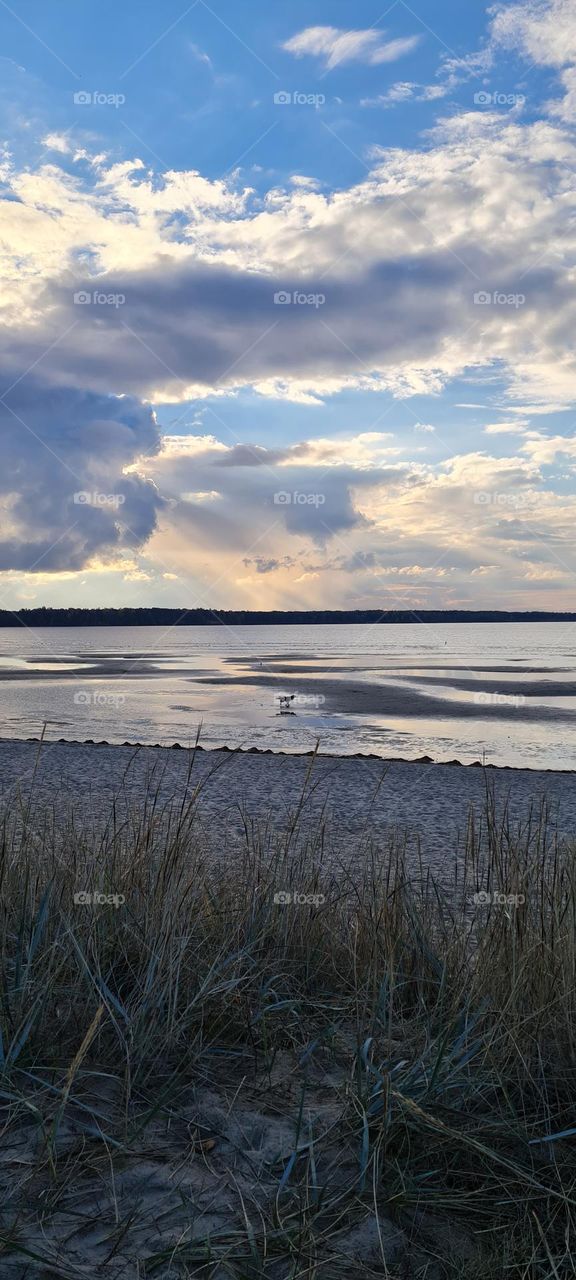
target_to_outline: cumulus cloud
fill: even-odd
[[[527,454],[539,464],[550,464],[563,457],[576,458],[576,435],[554,437],[538,432],[528,432],[525,441],[520,447],[522,452]]]
[[[475,580],[482,578],[483,601],[497,607],[533,605],[529,583],[554,584],[568,602],[576,559],[572,533],[575,499],[559,498],[544,485],[541,464],[533,457],[496,458],[481,452],[455,456],[442,463],[419,465],[404,459],[387,464],[368,459],[368,446],[361,436],[350,435],[333,451],[334,441],[309,440],[279,451],[249,444],[226,446],[209,435],[191,442],[174,438],[144,468],[169,500],[149,549],[150,562],[169,567],[198,584],[201,603],[225,602],[218,592],[225,584],[225,599],[248,608],[262,603],[263,579],[269,607],[400,607],[405,600],[420,607],[466,607],[476,600]],[[192,479],[200,494],[218,491],[217,503],[193,495]],[[391,447],[388,438],[374,443],[375,451]]]
[[[419,471],[411,464],[378,465],[374,457],[370,458],[362,435],[337,443],[319,440],[306,441],[280,451],[249,444],[223,447],[211,437],[204,437],[191,452],[185,439],[180,449],[176,438],[146,466],[147,473],[153,476],[162,492],[174,500],[169,517],[173,524],[192,525],[207,546],[214,537],[220,546],[237,551],[259,535],[275,530],[323,545],[351,530],[367,527],[368,521],[361,508],[361,495],[372,488],[392,492],[419,482]],[[218,492],[217,512],[200,499],[192,503],[188,477],[194,477],[194,488],[202,494]]]
[[[572,0],[530,0],[526,3],[495,5],[492,29],[493,43],[519,49],[537,64],[562,67],[576,60],[576,17]]]
[[[35,173],[12,173],[12,198],[0,203],[0,232],[5,245],[5,287],[0,308],[0,343],[5,367],[13,377],[36,360],[46,382],[174,401],[251,386],[264,396],[312,403],[348,387],[406,394],[440,390],[449,380],[469,370],[489,372],[497,365],[509,380],[511,399],[542,406],[571,404],[576,391],[576,359],[570,337],[576,316],[570,273],[575,238],[567,216],[572,200],[571,175],[576,157],[573,138],[562,126],[545,122],[529,124],[477,110],[442,122],[425,150],[376,150],[365,181],[331,195],[308,189],[272,190],[264,200],[231,181],[212,183],[196,174],[167,174],[155,185],[140,163],[97,169],[96,177],[70,178],[54,164]],[[92,244],[91,275],[77,268],[84,245]],[[122,306],[91,301],[97,298],[122,297]],[[75,292],[89,296],[90,305],[74,304]]]
[[[547,104],[550,113],[572,122],[576,105],[576,14],[572,0],[528,0],[528,3],[496,6],[491,32],[494,48],[515,49],[533,64],[557,69],[564,92],[564,97]]]
[[[250,443],[228,445],[213,435],[159,438],[153,413],[129,398],[103,397],[70,389],[49,391],[37,385],[12,392],[11,408],[27,426],[17,435],[0,419],[7,465],[3,474],[0,566],[45,580],[51,575],[95,566],[100,574],[115,567],[133,585],[179,583],[179,601],[258,607],[264,582],[269,607],[400,607],[405,600],[415,607],[464,607],[475,602],[475,578],[482,577],[483,600],[495,607],[532,602],[528,592],[537,584],[569,593],[576,560],[573,544],[574,497],[560,499],[543,485],[542,467],[564,438],[546,452],[544,439],[531,432],[531,454],[500,459],[478,452],[416,466],[388,433],[367,432],[333,438],[304,440],[281,449]],[[121,507],[99,506],[94,494],[123,494]],[[78,488],[92,495],[87,505],[73,502]]]
[[[65,134],[61,134],[54,132],[48,134],[41,139],[42,144],[46,149],[55,151],[63,155],[69,154],[72,150],[69,137]]]
[[[558,73],[564,90],[539,120],[488,109],[451,111],[414,147],[372,148],[361,181],[332,190],[298,174],[260,196],[235,173],[214,181],[194,170],[153,173],[139,157],[117,163],[77,147],[67,135],[44,131],[45,152],[39,167],[2,164],[7,197],[0,201],[3,288],[0,300],[0,349],[4,374],[0,426],[6,461],[0,483],[0,569],[63,574],[99,564],[144,582],[141,549],[165,581],[225,582],[227,600],[256,605],[264,578],[277,603],[378,603],[380,596],[446,605],[473,601],[474,577],[481,576],[485,601],[520,602],[525,582],[560,585],[573,569],[573,498],[551,493],[546,470],[558,461],[572,478],[576,455],[573,436],[531,429],[530,418],[573,405],[576,394],[574,267],[574,138],[568,124],[575,86],[576,28],[571,2],[498,5],[487,49],[464,60],[445,60],[434,86],[402,80],[381,96],[380,105],[445,94],[467,76],[479,76],[508,47]],[[161,438],[149,403],[224,397],[250,387],[271,404],[280,398],[312,406],[341,391],[390,391],[397,397],[439,392],[460,376],[506,383],[495,410],[482,409],[483,442],[497,450],[505,433],[520,456],[503,459],[470,449],[462,427],[462,456],[416,468],[416,431],[428,457],[443,444],[427,422],[415,423],[410,455],[390,433],[352,431],[268,448],[244,438],[231,447],[212,435]],[[417,37],[389,41],[382,32],[312,26],[286,41],[288,53],[318,57],[327,70],[354,61],[375,66],[408,52]],[[92,495],[121,493],[122,504],[98,503]]]
[[[346,30],[328,26],[307,27],[285,42],[282,48],[298,57],[309,55],[319,57],[323,62],[326,70],[331,70],[338,65],[353,62],[360,62],[370,65],[379,65],[395,61],[416,48],[421,39],[421,35],[386,40],[382,31],[375,28],[355,30]]]
[[[0,435],[2,463],[0,474],[0,569],[42,572],[79,570],[97,560],[103,563],[143,546],[154,530],[162,501],[154,484],[131,469],[142,454],[153,454],[159,447],[160,435],[152,411],[129,397],[102,396],[65,387],[48,388],[29,378],[13,389],[0,404]]]
[[[483,428],[484,432],[489,435],[511,434],[524,435],[529,420],[520,418],[516,420],[502,421],[493,423],[485,424]]]

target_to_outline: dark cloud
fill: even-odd
[[[404,488],[420,481],[410,465],[357,467],[347,464],[327,466],[321,458],[314,464],[298,461],[313,450],[313,443],[303,443],[283,451],[259,447],[257,458],[250,467],[251,446],[245,455],[239,446],[224,454],[207,442],[205,451],[197,451],[187,457],[185,451],[164,454],[152,468],[160,489],[176,501],[170,517],[177,524],[184,522],[205,540],[209,535],[216,546],[246,549],[254,529],[278,529],[310,539],[318,545],[323,545],[333,537],[355,529],[369,529],[370,523],[358,508],[356,495],[364,490]],[[217,494],[213,501],[202,500],[199,494]],[[231,456],[238,461],[224,466],[224,459]]]
[[[359,550],[347,559],[342,559],[340,566],[342,570],[353,573],[376,567],[379,562],[378,558],[373,551],[365,551]],[[382,552],[380,558],[380,564],[382,561]]]
[[[524,520],[517,519],[499,520],[493,527],[489,527],[484,530],[484,536],[491,538],[508,542],[522,542],[533,543],[544,542],[548,543],[555,542],[562,544],[564,539],[545,526],[536,526],[533,513]]]
[[[248,568],[253,566],[257,573],[265,575],[269,573],[278,571],[280,569],[292,568],[299,562],[293,557],[289,556],[285,556],[281,558],[266,558],[258,556],[250,558],[246,556],[243,560],[243,564]]]
[[[154,454],[159,446],[160,436],[152,411],[130,397],[104,396],[67,387],[47,388],[29,377],[6,394],[6,403],[0,403],[0,444],[2,467],[0,474],[0,569],[49,571],[80,570],[95,556],[105,559],[140,547],[153,532],[162,500],[154,484],[137,474],[123,474],[142,454]]]
[[[317,379],[345,375],[365,375],[375,368],[397,372],[403,363],[444,363],[448,338],[460,334],[463,325],[478,333],[483,329],[493,341],[501,329],[503,309],[509,332],[525,323],[536,304],[541,320],[544,297],[566,287],[549,272],[532,272],[529,295],[521,309],[473,306],[473,275],[453,255],[438,253],[391,262],[379,262],[347,279],[277,276],[222,267],[159,258],[154,269],[51,282],[39,302],[44,319],[13,334],[4,344],[7,364],[17,370],[41,357],[43,377],[57,382],[74,381],[94,389],[147,395],[160,386],[180,396],[191,383],[208,387],[273,378]],[[508,267],[492,261],[491,268],[505,293]],[[294,297],[323,297],[322,304],[295,302]],[[287,305],[273,301],[280,293],[292,299]],[[80,293],[91,299],[87,304],[73,303]],[[231,459],[220,465],[239,465]],[[94,301],[94,297],[122,302]]]

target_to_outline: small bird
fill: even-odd
[[[279,695],[280,713],[290,713],[290,703],[294,700],[295,696],[294,694],[290,695]]]

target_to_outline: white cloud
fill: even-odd
[[[576,107],[576,13],[573,0],[528,0],[528,3],[507,5],[500,4],[496,7],[491,34],[494,48],[504,48],[516,50],[534,65],[554,68],[558,71],[565,98],[548,103],[549,112],[570,122],[574,121],[574,111]]]
[[[332,441],[309,440],[281,451],[248,445],[220,448],[207,439],[204,453],[161,451],[145,468],[169,501],[159,529],[147,547],[149,559],[195,582],[202,581],[207,601],[213,599],[213,582],[227,581],[232,603],[256,608],[264,592],[268,606],[343,607],[361,597],[367,606],[407,598],[423,607],[463,607],[475,603],[474,579],[482,580],[482,600],[489,607],[548,605],[547,583],[560,589],[559,605],[567,604],[576,557],[572,532],[576,499],[545,490],[537,461],[531,457],[496,458],[479,452],[453,457],[444,463],[425,467],[380,464],[379,457],[386,443],[377,432],[346,437],[336,458]],[[218,518],[208,502],[190,501],[191,477],[201,493],[219,490]],[[289,502],[274,503],[276,492],[290,496]],[[309,496],[321,497],[320,504],[304,502]]]
[[[576,61],[576,14],[572,0],[528,0],[528,3],[496,5],[492,28],[492,38],[495,44],[518,49],[537,64],[558,67],[563,67]]]
[[[442,66],[436,86],[399,81],[380,96],[380,106],[444,94],[466,76],[482,74],[505,46],[560,73],[565,92],[539,121],[497,111],[450,112],[418,146],[375,149],[361,181],[332,189],[298,172],[260,196],[236,174],[214,181],[193,170],[155,174],[140,157],[118,163],[82,151],[63,133],[44,133],[50,163],[18,167],[6,161],[7,198],[0,202],[0,349],[6,387],[0,432],[8,440],[1,490],[0,567],[24,579],[65,582],[81,568],[107,583],[113,570],[131,582],[202,583],[209,595],[215,580],[237,585],[233,604],[259,604],[264,580],[273,584],[266,602],[293,605],[380,603],[382,587],[436,606],[473,603],[473,577],[481,578],[484,603],[541,603],[576,570],[573,534],[576,499],[544,488],[555,462],[573,480],[576,438],[530,428],[530,419],[571,406],[576,399],[574,261],[575,139],[566,122],[576,76],[574,6],[555,2],[499,7],[488,51]],[[145,401],[232,396],[250,386],[268,401],[271,421],[279,398],[316,408],[337,392],[439,393],[450,380],[464,376],[493,408],[471,403],[487,452],[471,452],[462,429],[462,455],[440,465],[414,465],[433,451],[413,433],[433,434],[431,423],[417,422],[404,438],[375,430],[320,435],[286,448],[224,443],[196,418],[201,435],[160,437]],[[382,32],[321,27],[300,32],[286,46],[295,56],[316,55],[328,69],[356,60],[372,66],[399,55],[402,41],[386,41]],[[128,485],[123,512],[74,507],[70,486],[109,493]],[[72,294],[79,289],[126,295],[122,306],[75,305]],[[325,501],[274,504],[275,490],[319,496]],[[490,457],[491,437],[508,436],[506,459]],[[324,294],[319,306],[298,304],[295,294]],[[274,292],[288,290],[291,305],[275,305]]]
[[[196,60],[206,65],[212,69],[212,62],[209,56],[200,46],[193,42],[190,42],[188,47]]]
[[[508,421],[486,424],[483,428],[484,432],[489,435],[512,434],[524,435],[529,420],[519,419],[515,421]]]
[[[576,359],[570,339],[576,308],[568,273],[576,242],[570,217],[576,148],[567,130],[547,122],[528,124],[471,112],[443,123],[426,149],[378,151],[365,181],[331,194],[305,187],[272,190],[264,200],[233,180],[211,182],[195,172],[167,173],[157,182],[139,160],[72,177],[54,165],[11,175],[12,198],[1,203],[3,364],[14,377],[55,343],[41,364],[44,379],[175,401],[210,393],[224,395],[253,384],[263,396],[311,404],[346,388],[390,390],[396,395],[441,391],[446,382],[468,370],[489,372],[497,364],[510,385],[510,398],[541,409],[571,404],[576,396]],[[95,288],[127,297],[122,310],[73,307],[73,292]],[[322,306],[274,306],[274,293],[322,294]],[[474,305],[475,291],[522,298],[518,305]],[[93,277],[77,265],[89,246]]]
[[[426,102],[438,100],[446,96],[449,91],[449,85],[445,84],[422,85],[412,82],[397,82],[388,89],[385,93],[373,98],[362,99],[360,105],[364,107],[375,107],[390,108],[410,101],[419,102]]]
[[[317,26],[304,29],[284,43],[282,48],[298,57],[309,55],[321,58],[327,70],[331,70],[338,65],[353,62],[360,62],[370,65],[378,65],[394,61],[414,50],[422,39],[420,35],[394,39],[390,41],[385,41],[383,32],[375,28],[356,30],[347,30],[326,26]]]
[[[41,144],[47,149],[52,150],[64,155],[71,153],[72,149],[69,138],[66,134],[59,134],[55,132],[45,135],[41,140]]]
[[[42,418],[45,442],[60,453],[69,432],[77,444],[68,461],[91,489],[131,486],[130,507],[124,506],[129,533],[119,533],[117,516],[86,506],[74,507],[70,491],[76,482],[30,433],[13,434],[13,463],[5,470],[4,534],[0,554],[16,599],[27,581],[62,589],[79,568],[89,569],[90,590],[105,589],[113,570],[127,583],[179,583],[180,596],[189,589],[200,603],[214,603],[216,585],[226,582],[226,603],[250,608],[265,603],[271,607],[347,607],[352,597],[373,606],[407,597],[413,606],[448,607],[474,603],[473,580],[481,577],[485,605],[531,605],[548,602],[547,584],[559,588],[558,607],[567,602],[576,561],[573,532],[576,498],[545,491],[539,466],[561,453],[576,454],[576,440],[532,434],[525,456],[498,458],[477,451],[424,467],[399,461],[389,434],[376,431],[309,440],[281,449],[246,443],[230,446],[214,436],[166,438],[159,449],[153,419],[130,402],[114,404],[114,427],[101,421],[104,404],[60,397],[52,400],[55,427],[48,433],[45,412],[29,419],[29,400],[20,399],[17,411],[37,429]],[[114,439],[114,456],[105,442]],[[25,476],[25,493],[17,493]]]
[[[547,436],[542,433],[532,432],[520,447],[523,452],[540,465],[554,463],[557,458],[564,457],[576,458],[576,435],[568,437],[560,436]]]
[[[411,81],[402,81],[394,83],[385,93],[373,98],[363,99],[360,105],[364,107],[374,107],[389,108],[411,102],[434,102],[446,97],[462,83],[474,78],[478,81],[491,68],[495,53],[489,44],[484,49],[461,58],[444,57],[437,73],[437,83],[422,84]]]

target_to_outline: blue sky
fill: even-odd
[[[576,18],[569,0],[536,0],[499,6],[477,3],[355,4],[147,4],[0,3],[3,295],[0,317],[3,377],[0,411],[4,482],[0,482],[0,605],[101,602],[259,607],[573,607],[574,436],[573,257]]]
[[[258,183],[264,191],[272,174],[284,179],[304,165],[329,184],[352,182],[362,176],[366,144],[410,144],[434,117],[430,104],[411,103],[410,109],[384,115],[381,108],[360,106],[363,99],[378,98],[400,80],[424,82],[435,79],[441,59],[463,57],[486,36],[486,7],[482,4],[420,4],[418,12],[398,3],[382,21],[374,4],[354,5],[354,26],[386,33],[382,40],[414,39],[416,47],[389,63],[372,66],[349,60],[327,72],[324,58],[302,56],[298,61],[282,47],[296,32],[314,26],[350,28],[351,6],[343,3],[317,4],[311,23],[310,5],[301,2],[282,7],[219,2],[217,9],[200,2],[189,9],[178,0],[161,6],[103,3],[58,6],[62,22],[54,21],[54,11],[40,1],[18,5],[18,19],[5,10],[2,16],[3,47],[26,73],[27,105],[39,110],[43,96],[53,127],[86,129],[84,114],[73,107],[72,90],[84,87],[125,94],[126,101],[119,121],[113,107],[102,109],[94,126],[110,147],[124,155],[130,144],[122,129],[136,131],[150,158],[165,168],[187,168],[191,161],[213,179],[236,164],[252,146],[252,160],[268,172]],[[281,112],[275,109],[274,94],[284,89],[326,96],[322,111]],[[459,100],[469,103],[474,82],[468,82]],[[329,128],[339,135],[330,141]]]

